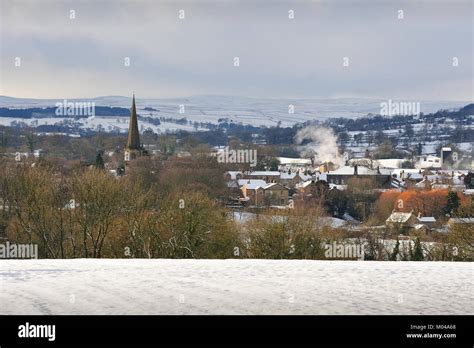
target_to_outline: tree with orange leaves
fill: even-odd
[[[391,210],[394,209],[401,212],[408,212],[412,211],[416,214],[420,214],[423,216],[432,216],[437,218],[443,215],[443,208],[446,207],[448,190],[428,190],[424,191],[412,190],[407,190],[403,192],[399,192],[395,190],[391,190],[382,193],[376,203],[376,214],[380,215],[380,217],[385,214],[385,218],[390,215]]]

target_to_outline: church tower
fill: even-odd
[[[128,137],[127,143],[125,149],[125,154],[124,158],[125,162],[129,162],[129,161],[145,154],[145,152],[140,142],[140,136],[138,126],[138,121],[137,117],[135,100],[135,96],[133,93],[133,98],[129,124]]]

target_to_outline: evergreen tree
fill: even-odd
[[[458,196],[456,192],[450,190],[448,193],[447,197],[447,201],[446,205],[443,210],[444,213],[447,214],[451,215],[455,214],[460,206],[460,201]]]
[[[416,148],[416,152],[418,156],[421,156],[422,154],[422,150],[423,148],[421,143],[418,143]]]
[[[98,153],[96,157],[95,163],[95,167],[98,169],[104,169],[104,162],[102,157],[100,153]]]
[[[422,247],[419,238],[417,238],[415,242],[414,249],[411,259],[413,261],[423,261],[424,259],[424,257]]]
[[[464,182],[468,189],[473,189],[474,187],[474,174],[473,172],[469,172],[464,178]]]
[[[411,124],[407,124],[405,127],[405,131],[404,133],[407,138],[411,140],[413,138],[414,134],[413,126]]]
[[[398,239],[397,238],[396,244],[390,256],[390,261],[397,261],[397,256],[399,253],[399,249],[400,243]]]

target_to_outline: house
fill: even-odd
[[[421,217],[421,212],[417,218],[420,223],[428,224],[432,224],[436,223],[436,219],[433,217]]]
[[[427,227],[428,231],[429,230],[435,227],[437,223],[437,221],[435,217],[429,216],[422,217],[420,212],[417,217],[418,222],[423,225]]]
[[[247,203],[251,205],[258,205],[263,204],[263,193],[262,188],[268,185],[264,180],[254,179],[241,179],[237,181],[237,182],[243,196],[243,200]]]
[[[409,227],[416,225],[418,222],[416,217],[412,211],[408,213],[404,212],[393,212],[386,220],[385,225],[390,229],[394,230],[398,230],[406,232],[411,228]]]
[[[428,190],[431,189],[432,185],[431,181],[426,177],[424,179],[414,185],[418,189],[424,189]]]
[[[466,227],[467,228],[473,228],[474,224],[474,218],[450,218],[447,223],[448,228],[453,227],[457,225],[461,225]]]
[[[276,182],[280,177],[281,173],[278,171],[255,171],[251,172],[247,172],[245,175],[245,178],[252,179],[258,179],[263,180],[267,182]]]
[[[397,212],[393,211],[391,215],[386,219],[386,227],[392,230],[397,230],[403,233],[409,232],[411,230],[426,232],[431,231],[435,226],[437,222],[434,217],[422,217],[420,212],[417,217],[413,213],[413,211],[407,213],[405,212]]]
[[[398,169],[402,168],[402,164],[404,161],[404,159],[379,159],[376,161],[380,168],[394,169]]]
[[[442,162],[440,157],[432,156],[433,155],[429,155],[425,156],[420,156],[418,163],[417,162],[416,167],[420,169],[441,168],[442,166]]]
[[[264,194],[264,204],[272,206],[284,206],[288,205],[289,192],[289,188],[277,183],[273,183],[263,188]]]
[[[250,205],[261,206],[287,206],[288,204],[289,189],[281,184],[277,183],[267,183],[263,180],[255,179],[242,179],[237,181],[241,189],[242,195],[245,202]]]
[[[282,157],[277,157],[280,163],[279,168],[279,169],[285,171],[291,170],[293,172],[299,171],[300,169],[304,170],[313,168],[312,167],[312,163],[311,159],[293,158]]]
[[[282,172],[278,181],[280,183],[286,186],[290,187],[294,187],[302,182],[312,179],[310,175],[306,175],[301,171],[293,172],[292,173],[290,169],[288,172]]]
[[[242,179],[243,175],[243,173],[239,171],[227,171],[225,174],[225,179],[228,181],[233,180],[237,180]]]
[[[308,181],[302,182],[296,185],[295,187],[299,193],[306,195],[310,194],[312,186],[315,184],[315,181],[309,180]]]
[[[365,179],[369,178],[374,180],[378,187],[386,187],[390,185],[391,171],[386,169],[382,169],[378,168],[374,170],[364,166],[354,165],[353,167],[349,166],[345,166],[341,167],[336,170],[327,172],[326,175],[326,180],[329,184],[342,185],[347,185],[348,181],[353,178],[358,178]]]
[[[301,195],[306,196],[310,196],[315,193],[329,191],[332,187],[324,181],[318,181],[310,180],[304,182],[297,185],[296,188]]]

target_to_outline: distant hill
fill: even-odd
[[[381,103],[388,101],[380,98],[337,98],[315,99],[279,99],[205,95],[177,98],[137,98],[137,107],[142,116],[157,118],[161,117],[178,119],[183,117],[192,122],[202,122],[218,124],[220,119],[225,119],[230,122],[258,126],[273,126],[290,127],[296,124],[314,120],[322,121],[334,118],[359,118],[367,115],[380,113]],[[121,108],[129,110],[131,103],[131,97],[117,96],[101,96],[95,98],[67,99],[72,102],[95,102],[97,116],[111,116],[107,109],[103,109],[99,114],[98,107]],[[50,108],[64,99],[37,99],[0,96],[0,107],[11,109],[24,108]],[[452,110],[465,107],[466,102],[446,101],[420,101],[421,112],[425,114],[436,112],[440,110]],[[11,113],[7,115],[4,110],[0,117],[21,117],[16,113]],[[122,111],[118,110],[113,116],[122,116]]]

